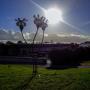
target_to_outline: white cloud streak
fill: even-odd
[[[62,33],[52,34],[45,33],[45,41],[49,41],[53,40],[55,42],[65,42],[63,41],[68,42],[68,41],[71,42],[78,42],[89,41],[90,40],[90,36],[85,35],[81,34],[77,34],[73,33],[67,34]],[[22,36],[21,36],[20,32],[9,31],[5,32],[6,31],[5,28],[3,32],[3,30],[0,30],[0,40],[13,40],[11,41],[18,40],[16,41],[20,40],[23,40]],[[35,34],[36,33],[31,33],[25,32],[24,35],[26,40],[32,41],[33,37]],[[41,41],[42,35],[42,33],[39,33],[36,40],[39,41]]]

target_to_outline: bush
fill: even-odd
[[[78,48],[73,48],[75,49],[67,48],[66,48],[58,50],[53,50],[49,53],[49,57],[52,63],[52,67],[54,65],[56,65],[59,66],[57,65],[62,66],[75,66],[80,65],[81,62],[85,60],[89,60],[90,58],[90,54],[89,56],[90,50],[90,48],[86,48],[80,47]]]

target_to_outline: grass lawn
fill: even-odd
[[[39,67],[38,70],[38,74],[36,76],[31,82],[29,81],[31,76],[32,76],[32,67],[28,65],[0,65],[0,90],[90,90],[90,68],[73,68],[61,70],[50,70],[43,68]]]

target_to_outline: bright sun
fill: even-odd
[[[62,12],[58,9],[54,8],[50,8],[52,9],[49,9],[45,11],[45,15],[48,20],[49,24],[55,24],[59,23],[62,19]]]

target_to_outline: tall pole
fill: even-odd
[[[36,74],[37,72],[37,61],[35,55],[34,58],[35,59],[33,65],[33,74]],[[32,53],[33,53],[35,41],[39,28],[37,26],[37,29],[33,39],[32,48]]]

